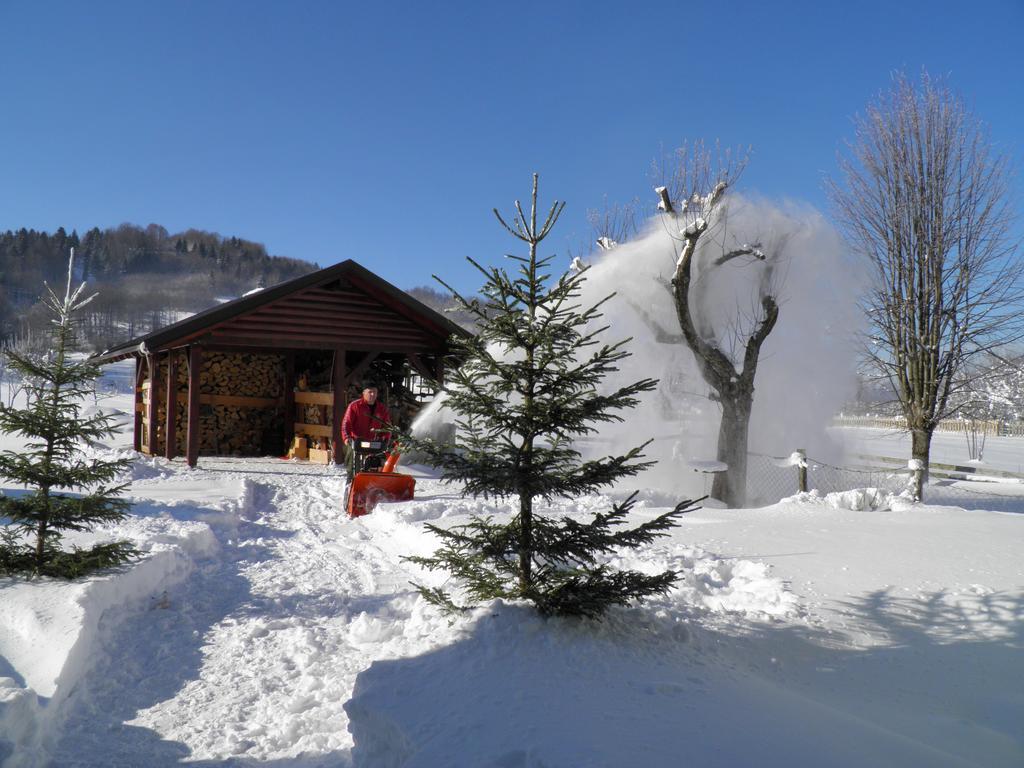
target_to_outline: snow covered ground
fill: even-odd
[[[972,462],[965,436],[957,433],[935,432],[932,438],[930,462],[975,467],[980,474],[987,468],[1010,472],[1024,476],[1024,437],[988,437],[985,441],[983,457],[981,461]],[[840,442],[848,456],[862,454],[906,459],[910,457],[910,433],[868,428],[833,428],[828,432]]]
[[[96,536],[131,537],[148,553],[143,562],[76,585],[0,579],[0,758],[5,766],[503,766],[1022,766],[1024,750],[1024,514],[901,504],[888,497],[859,494],[796,497],[754,510],[706,509],[686,516],[671,538],[617,559],[622,566],[655,570],[673,567],[686,574],[671,594],[641,607],[614,611],[603,623],[540,619],[524,606],[494,602],[452,622],[422,602],[408,581],[439,582],[402,559],[435,547],[422,522],[457,524],[473,514],[509,515],[509,505],[464,498],[417,467],[417,500],[380,507],[370,516],[350,522],[340,513],[342,479],[334,469],[270,459],[202,459],[197,470],[161,460],[138,459],[132,473],[133,518]],[[557,511],[576,515],[607,508],[609,498],[594,495],[562,503]],[[678,501],[647,488],[634,515],[651,516]]]

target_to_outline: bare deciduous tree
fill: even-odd
[[[729,228],[728,191],[744,169],[750,152],[712,151],[699,142],[679,150],[661,169],[662,186],[655,188],[676,252],[672,278],[664,283],[671,295],[680,333],[669,332],[648,315],[644,315],[659,341],[685,343],[695,356],[698,367],[722,413],[715,458],[728,467],[715,475],[711,495],[731,506],[745,505],[749,424],[753,404],[754,384],[761,347],[777,322],[779,311],[775,266],[784,247],[784,238],[774,238],[771,243],[739,242]],[[710,276],[727,267],[747,266],[764,261],[754,280],[753,304],[747,308],[740,306],[732,317],[726,320],[713,304],[721,298],[702,288]]]
[[[1024,411],[1024,368],[1019,357],[1008,359],[994,353],[990,353],[971,361],[961,368],[950,398],[951,408],[963,423],[969,458],[973,461],[983,461],[987,436],[999,434],[1000,425],[1007,422],[1017,422]]]
[[[640,201],[635,199],[628,204],[609,203],[606,198],[603,209],[588,209],[586,214],[588,222],[594,235],[594,243],[603,250],[610,250],[618,244],[635,238],[640,233]]]
[[[839,160],[840,178],[829,180],[828,188],[837,218],[851,247],[869,261],[876,283],[862,302],[874,329],[865,350],[872,364],[888,379],[898,398],[912,437],[912,457],[927,466],[932,434],[939,420],[949,414],[960,373],[972,356],[1004,346],[1020,337],[1021,266],[1009,236],[1011,216],[1008,200],[1008,157],[995,150],[982,124],[948,86],[925,75],[916,84],[903,75],[895,76],[892,88],[870,103],[865,114],[856,119],[856,134]],[[920,499],[924,475],[916,490]]]

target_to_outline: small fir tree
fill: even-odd
[[[24,573],[71,578],[125,562],[138,554],[127,542],[101,543],[87,549],[62,550],[60,543],[64,531],[86,531],[97,525],[124,519],[130,503],[118,497],[126,486],[116,484],[116,477],[129,466],[130,460],[101,460],[82,456],[82,447],[112,435],[117,430],[108,415],[82,416],[81,405],[101,371],[90,361],[76,361],[69,356],[74,347],[73,315],[94,297],[81,299],[85,284],[73,287],[74,250],[70,251],[66,291],[61,298],[47,284],[44,300],[52,314],[51,349],[47,356],[35,356],[8,349],[5,354],[11,366],[27,381],[28,405],[21,409],[0,404],[0,430],[27,438],[25,450],[0,452],[0,475],[27,487],[26,494],[0,496],[0,517],[6,518],[0,537],[0,573]]]
[[[654,575],[612,569],[598,559],[621,547],[636,547],[664,534],[695,502],[685,501],[671,511],[631,529],[622,529],[636,494],[588,522],[537,514],[535,501],[570,498],[608,486],[654,464],[642,460],[645,443],[621,455],[585,461],[573,445],[574,439],[596,432],[596,424],[623,420],[618,411],[636,406],[638,394],[654,389],[657,382],[649,377],[607,393],[598,387],[628,354],[627,339],[610,345],[599,340],[608,326],[599,327],[600,308],[611,296],[584,310],[577,302],[587,269],[553,279],[548,271],[553,257],[537,257],[538,245],[550,232],[565,204],[556,202],[538,228],[536,173],[529,218],[518,201],[512,227],[494,210],[501,225],[529,247],[528,257],[509,256],[520,263],[516,277],[499,268],[487,269],[468,259],[486,277],[481,299],[468,300],[435,276],[478,321],[478,335],[468,339],[453,338],[460,364],[443,389],[456,418],[457,436],[452,444],[410,437],[405,438],[442,470],[444,481],[464,483],[464,493],[499,498],[518,496],[519,512],[504,524],[484,516],[450,529],[427,525],[444,543],[433,556],[408,558],[428,569],[450,571],[472,601],[504,598],[532,600],[542,614],[600,617],[608,607],[666,592],[680,575],[670,571]],[[459,608],[446,591],[417,586],[428,600],[452,610]]]

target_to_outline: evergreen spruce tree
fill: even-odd
[[[114,434],[115,428],[107,415],[82,416],[80,408],[83,398],[91,392],[89,386],[100,374],[98,367],[87,361],[75,361],[70,355],[74,346],[73,313],[94,298],[81,299],[85,284],[73,287],[74,250],[69,260],[66,290],[61,298],[47,285],[45,301],[53,316],[50,353],[44,358],[6,350],[10,365],[28,381],[29,406],[21,409],[0,405],[0,430],[27,438],[26,448],[19,452],[7,450],[0,454],[0,475],[27,487],[26,494],[0,496],[0,518],[6,518],[0,533],[0,573],[24,573],[71,578],[121,563],[137,555],[134,549],[126,542],[101,543],[87,549],[63,550],[60,545],[63,532],[88,530],[99,524],[124,519],[130,504],[117,496],[126,487],[115,483],[116,477],[129,465],[129,460],[99,460],[82,456],[82,447]]]
[[[408,558],[428,569],[450,571],[472,601],[499,598],[524,599],[533,602],[542,614],[600,617],[608,607],[667,591],[679,576],[672,571],[651,575],[633,571],[615,571],[599,559],[622,547],[637,547],[667,533],[678,516],[694,508],[691,500],[635,528],[623,528],[636,494],[587,522],[541,514],[535,502],[574,497],[608,486],[654,464],[642,460],[645,443],[620,455],[585,461],[573,445],[574,439],[596,432],[596,424],[623,420],[618,411],[636,406],[638,394],[654,389],[657,381],[647,378],[606,393],[598,386],[627,356],[628,339],[610,344],[600,341],[608,326],[600,327],[600,308],[611,296],[584,310],[577,302],[586,270],[553,278],[549,273],[552,256],[538,257],[538,247],[554,226],[565,204],[555,202],[540,227],[537,218],[537,178],[534,174],[531,212],[527,217],[518,201],[512,227],[494,210],[503,227],[528,246],[528,256],[509,256],[520,263],[515,277],[500,268],[487,269],[468,259],[486,277],[481,299],[467,299],[435,276],[478,321],[478,334],[471,339],[453,339],[460,362],[444,388],[448,406],[456,413],[457,434],[453,443],[407,437],[408,442],[442,470],[444,481],[463,483],[466,494],[501,498],[518,496],[519,510],[506,524],[477,516],[469,524],[448,529],[427,525],[444,543],[433,556]],[[426,599],[450,609],[459,608],[447,591],[417,586]]]

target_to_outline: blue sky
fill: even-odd
[[[742,184],[750,192],[825,206],[821,185],[856,114],[897,69],[946,75],[1019,163],[1024,159],[1024,0],[869,2],[458,2],[412,3],[273,2],[0,2],[0,228],[77,229],[158,222],[173,232],[192,226],[264,242],[270,252],[330,264],[351,257],[403,288],[430,283],[434,271],[462,290],[475,290],[480,282],[463,257],[494,263],[515,246],[490,213],[528,195],[531,172],[541,173],[541,196],[569,202],[549,249],[562,254],[589,234],[584,213],[608,200],[651,199],[650,164],[663,151],[695,137],[753,146],[754,156]]]

